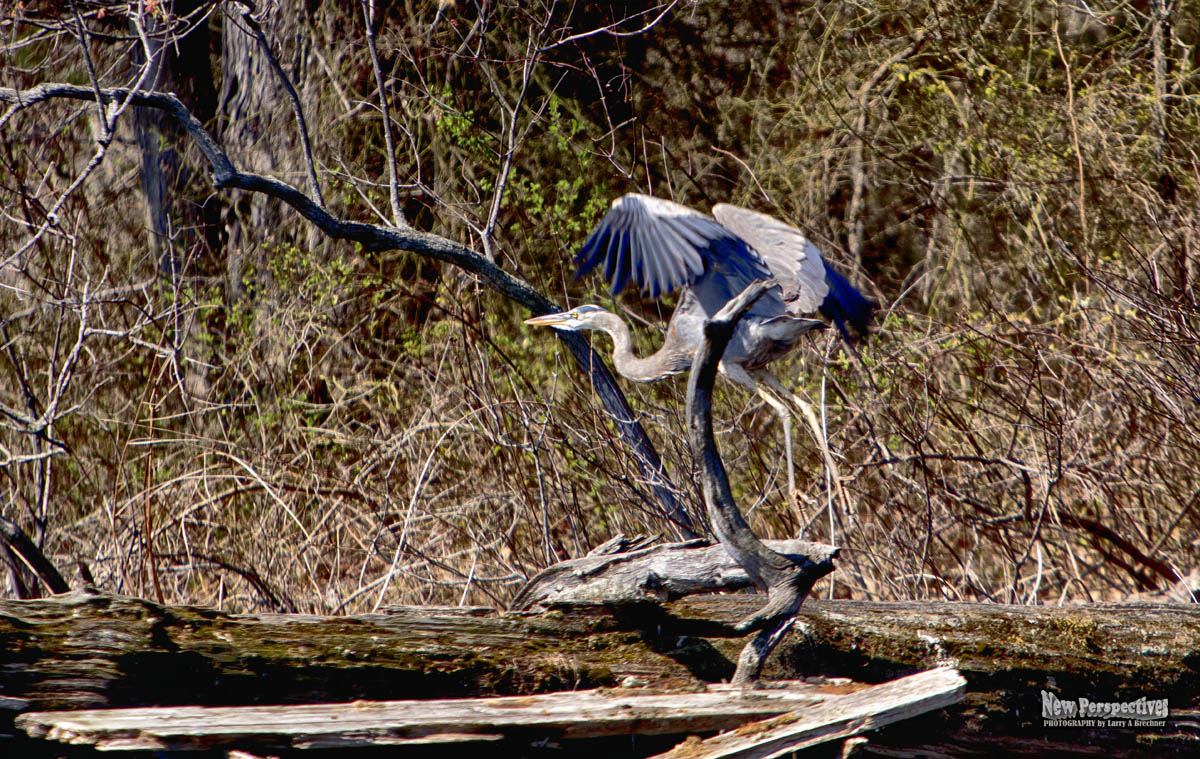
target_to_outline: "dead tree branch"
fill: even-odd
[[[19,575],[23,568],[32,572],[54,594],[65,593],[71,589],[55,566],[16,523],[0,515],[0,543],[7,551],[7,558],[14,573]],[[28,592],[33,593],[33,588],[24,588]],[[20,565],[15,563],[19,557]]]
[[[711,409],[712,390],[719,362],[740,318],[767,289],[770,283],[759,282],[751,285],[722,308],[705,326],[705,339],[697,350],[689,380],[687,399],[688,421],[690,443],[700,464],[706,508],[714,531],[725,548],[761,590],[767,592],[767,603],[758,611],[739,622],[737,630],[757,632],[756,636],[743,650],[733,680],[734,684],[746,684],[757,678],[765,659],[794,623],[795,615],[815,582],[834,570],[833,561],[840,552],[839,548],[813,544],[806,554],[784,555],[767,548],[752,532],[736,506],[713,436]]]
[[[453,264],[474,275],[501,294],[539,315],[562,310],[528,283],[504,271],[493,262],[458,243],[435,234],[338,219],[303,192],[275,178],[237,170],[230,158],[188,108],[174,94],[117,88],[97,89],[61,83],[45,83],[25,90],[0,88],[0,101],[12,104],[0,118],[0,128],[22,109],[54,99],[94,101],[99,97],[105,106],[158,108],[169,114],[193,140],[211,167],[211,180],[217,189],[235,189],[261,193],[286,203],[331,238],[357,242],[370,251],[405,250]],[[684,538],[696,536],[692,521],[678,501],[653,444],[646,435],[603,359],[593,351],[580,334],[569,332],[557,332],[588,377],[625,443],[630,447],[661,512]]]

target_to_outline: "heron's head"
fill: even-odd
[[[598,328],[597,319],[603,314],[610,313],[599,306],[588,304],[563,312],[538,316],[525,320],[526,324],[538,326],[550,326],[564,330],[574,331]]]

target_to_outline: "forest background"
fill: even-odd
[[[573,253],[614,197],[639,190],[701,208],[728,201],[772,213],[801,227],[837,267],[881,305],[874,336],[851,354],[829,333],[807,341],[774,372],[819,405],[847,499],[835,502],[816,445],[796,427],[799,510],[788,504],[779,422],[757,398],[718,382],[717,434],[740,506],[760,537],[805,537],[846,547],[839,570],[816,590],[831,597],[1058,603],[1112,599],[1189,584],[1200,550],[1200,330],[1197,190],[1200,186],[1200,4],[1195,0],[1119,2],[746,2],[588,3],[527,1],[29,2],[0,2],[0,87],[23,91],[48,82],[176,93],[238,167],[289,182],[338,218],[397,228],[413,244],[389,251],[330,237],[269,193],[215,188],[203,153],[169,113],[116,98],[104,110],[77,98],[5,103],[0,123],[0,514],[31,537],[65,574],[111,591],[230,609],[351,613],[396,603],[503,604],[538,570],[620,534],[677,534],[588,379],[550,332],[522,325],[530,312],[461,268],[423,253],[432,234],[467,247],[563,305],[598,302],[637,322],[639,352],[654,350],[673,304],[625,295],[615,305],[597,277],[573,281]],[[699,524],[704,516],[682,419],[683,380],[621,386],[661,455],[678,501]],[[10,552],[7,594],[45,593]]]

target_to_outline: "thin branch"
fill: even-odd
[[[98,95],[101,88],[89,47],[83,21],[76,2],[72,0],[71,7],[77,38],[79,42],[85,65],[94,88],[97,94],[97,107],[100,111],[101,121],[104,115]]]
[[[318,206],[324,208],[325,204],[320,188],[311,149],[311,143],[302,107],[298,96],[290,80],[279,63],[261,27],[252,16],[255,8],[251,0],[238,0],[242,17],[248,27],[259,43],[269,63],[289,97],[297,122],[309,184],[309,189]]]
[[[1079,138],[1079,127],[1075,107],[1074,97],[1073,74],[1070,63],[1063,49],[1057,16],[1056,15],[1053,30],[1057,52],[1064,69],[1064,75],[1067,91],[1067,106],[1073,145],[1076,159],[1078,176],[1078,211],[1080,223],[1080,232],[1084,240],[1087,240],[1087,222],[1085,200],[1085,174],[1083,156]]]
[[[389,192],[393,225],[400,229],[408,226],[399,200],[398,177],[395,155],[395,148],[386,88],[379,60],[374,29],[375,17],[375,0],[363,0],[363,9],[369,54],[379,96],[386,155],[386,161],[389,173]]]
[[[663,8],[654,18],[639,29],[626,32],[616,31],[618,26],[638,16],[653,13],[655,9],[650,9],[637,13],[606,26],[569,36],[540,49],[539,52],[545,52],[566,44],[600,34],[607,34],[614,37],[631,37],[640,35],[648,31],[655,26],[678,5],[680,0],[673,0]]]
[[[864,147],[867,141],[866,132],[867,112],[870,104],[868,98],[870,92],[893,68],[896,64],[910,57],[920,50],[929,34],[923,30],[914,36],[909,46],[884,60],[858,89],[856,95],[858,111],[852,129],[855,139],[851,151],[850,170],[852,178],[852,192],[846,215],[848,231],[847,248],[855,261],[861,262],[862,247],[864,232],[861,210],[866,181],[864,166]]]
[[[508,107],[501,96],[500,88],[490,67],[483,67],[494,93],[501,106],[502,115],[507,112],[507,121],[503,126],[505,150],[497,179],[490,210],[481,237],[488,259],[495,260],[495,255],[492,249],[492,239],[516,152],[518,142],[523,142],[533,124],[539,121],[549,102],[548,96],[519,139],[517,135],[517,124],[522,106],[528,92],[533,67],[539,60],[535,46],[535,33],[531,29],[522,68],[521,88],[512,106]],[[547,15],[540,31],[536,33],[536,38],[540,39],[548,27],[552,17],[552,9]]]

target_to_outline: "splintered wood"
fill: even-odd
[[[788,682],[780,687],[745,689],[715,686],[707,692],[646,694],[624,689],[582,691],[518,697],[391,701],[268,707],[174,707],[26,713],[17,718],[17,725],[32,736],[107,750],[196,750],[240,747],[257,749],[320,748],[491,741],[516,735],[573,739],[629,734],[658,735],[714,732],[781,715],[790,722],[771,732],[773,747],[788,742],[788,724],[806,746],[818,742],[814,714],[829,726],[826,739],[840,738],[961,700],[963,679],[951,670],[934,670],[875,687],[841,682]],[[679,756],[757,756],[761,754],[686,753]],[[676,750],[694,751],[708,744],[691,742]],[[794,725],[805,726],[798,734]]]
[[[966,680],[953,668],[939,668],[912,675],[820,703],[808,708],[763,721],[747,724],[704,741],[690,739],[655,759],[773,759],[787,753],[829,741],[842,739],[957,703],[964,698]]]

